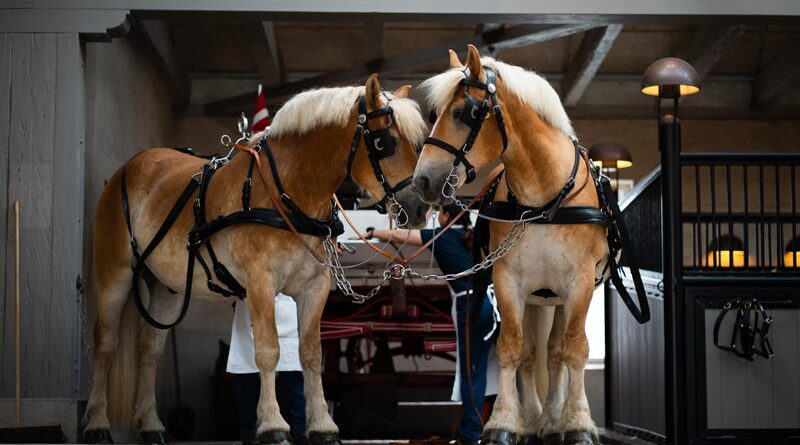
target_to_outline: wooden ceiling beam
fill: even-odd
[[[266,87],[275,87],[283,84],[286,80],[286,74],[274,28],[273,23],[269,21],[249,23],[246,27],[249,38],[250,51],[255,62],[262,84]]]
[[[433,47],[427,48],[390,59],[383,59],[378,63],[366,64],[352,68],[330,72],[277,87],[269,88],[264,91],[268,101],[277,103],[299,92],[312,87],[338,85],[363,81],[365,77],[374,72],[389,74],[408,72],[439,60],[445,67],[448,49],[455,49],[464,53],[468,44],[474,44],[484,51],[492,52],[499,48],[507,48],[538,43],[585,31],[596,25],[519,25],[511,27],[489,31],[479,35]],[[209,103],[203,106],[207,115],[223,115],[236,114],[242,109],[249,106],[253,95],[245,94]]]
[[[181,106],[189,105],[190,81],[177,56],[177,51],[172,41],[171,26],[169,22],[162,20],[140,20],[132,31],[147,48],[151,59],[173,93],[176,105]]]
[[[622,24],[615,24],[600,28],[592,29],[586,32],[582,43],[575,57],[566,72],[561,85],[562,97],[565,106],[573,106],[578,103],[605,59],[623,28]]]
[[[364,22],[364,54],[363,59],[365,64],[368,66],[372,65],[379,66],[383,59],[384,35],[384,27],[382,22],[376,21]]]
[[[733,49],[731,42],[744,33],[745,29],[744,25],[716,25],[714,26],[701,26],[693,35],[689,42],[678,52],[677,56],[691,63],[696,69],[701,78],[705,78],[706,76],[721,59]]]
[[[771,61],[759,70],[754,83],[752,104],[756,108],[762,109],[770,106],[788,91],[796,89],[800,80],[800,40],[795,40],[785,49]]]

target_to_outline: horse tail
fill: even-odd
[[[109,370],[108,385],[108,413],[110,421],[115,427],[132,432],[134,428],[134,412],[138,382],[139,360],[138,341],[141,319],[131,296],[129,295],[120,318],[119,337],[117,349]],[[133,284],[139,286],[143,301],[147,304],[150,294],[144,279],[140,279],[138,283]]]
[[[555,306],[535,306],[535,327],[536,331],[535,336],[535,355],[534,360],[536,387],[539,398],[543,401],[546,399],[549,379],[548,368],[548,340],[553,322],[555,310]]]

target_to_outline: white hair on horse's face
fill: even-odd
[[[482,66],[493,69],[509,91],[530,107],[546,121],[569,137],[574,137],[575,133],[568,116],[557,93],[547,80],[535,72],[501,62],[489,57],[481,57]],[[442,109],[451,101],[454,94],[464,76],[464,68],[453,68],[424,81],[419,87],[425,92],[428,105],[440,114]]]
[[[353,108],[357,106],[358,97],[365,94],[365,86],[347,86],[349,87],[325,88],[307,90],[297,95],[284,104],[276,114],[270,127],[270,137],[279,137],[289,135],[303,135],[320,128],[329,125],[346,126],[350,120]],[[416,102],[407,98],[396,98],[392,93],[385,93],[391,100],[390,105],[393,111],[393,117],[401,136],[413,144],[420,144],[424,139],[427,127]],[[382,96],[382,100],[385,104],[386,99]]]

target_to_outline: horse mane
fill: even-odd
[[[574,137],[575,133],[568,116],[555,89],[540,75],[534,72],[487,57],[481,57],[482,66],[493,69],[503,81],[506,88],[523,102],[532,108],[537,114],[554,127],[569,137]],[[430,107],[438,112],[448,104],[460,82],[464,78],[463,69],[453,68],[426,80],[419,87],[425,92],[427,101]]]
[[[282,108],[277,112],[270,126],[269,133],[271,137],[279,137],[289,135],[301,136],[327,125],[346,126],[350,120],[352,112],[359,97],[365,93],[365,86],[348,86],[344,87],[311,89],[298,94],[284,104]],[[390,105],[393,111],[394,120],[401,135],[414,144],[418,144],[423,141],[427,128],[417,103],[409,98],[396,98],[392,93],[385,93],[391,100]]]

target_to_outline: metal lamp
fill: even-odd
[[[675,98],[695,94],[700,91],[700,76],[694,67],[687,62],[679,58],[673,57],[666,57],[658,60],[651,64],[645,71],[642,79],[641,90],[643,94],[663,98]]]
[[[784,267],[791,268],[800,268],[800,236],[798,236],[793,239],[786,245],[784,257]]]
[[[735,236],[723,235],[716,239],[712,240],[707,251],[707,265],[710,267],[721,267],[725,268],[736,267],[734,268],[744,267],[745,263],[745,255],[743,243],[741,239]]]
[[[683,273],[683,256],[681,216],[681,173],[680,168],[681,132],[678,114],[680,97],[700,92],[700,77],[695,69],[687,62],[677,58],[671,57],[657,60],[647,68],[642,78],[641,89],[643,94],[657,97],[659,148],[661,156],[663,247],[662,271],[664,278],[664,321],[666,380],[666,440],[671,443],[688,443],[686,428],[686,394],[685,355],[683,351],[686,343],[686,322],[683,317],[686,312],[686,303],[680,279]],[[672,99],[672,110],[662,110],[663,99]]]
[[[600,141],[593,145],[589,151],[589,157],[602,168],[617,169],[629,168],[633,165],[632,156],[627,147],[614,141]]]

